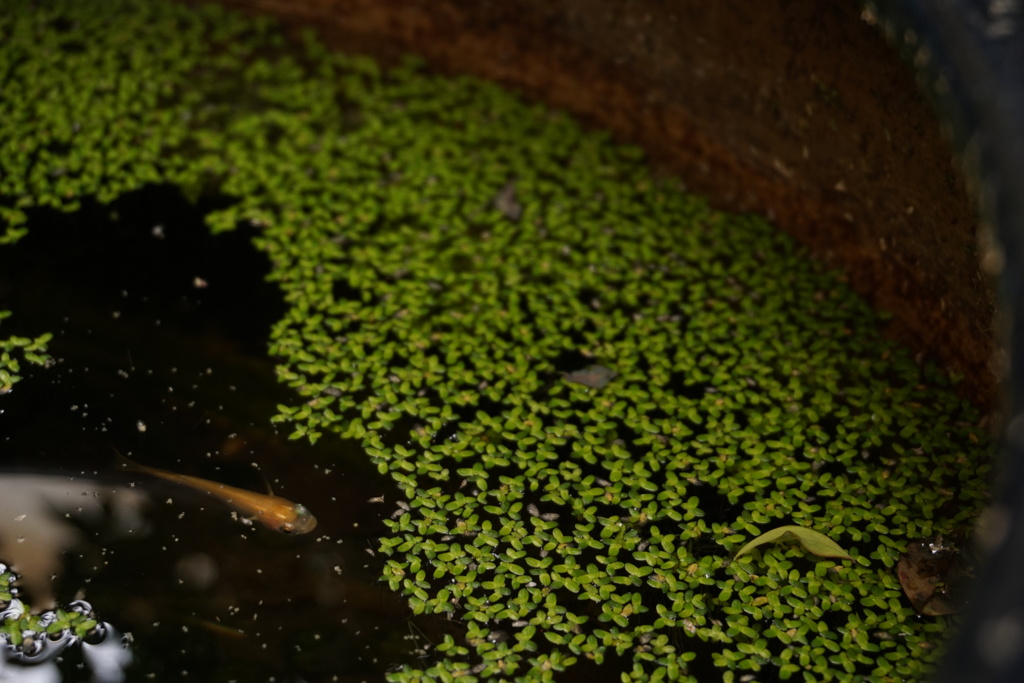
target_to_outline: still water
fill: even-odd
[[[3,333],[33,336],[52,330],[52,368],[23,367],[25,379],[0,399],[0,560],[21,574],[20,599],[37,611],[83,599],[110,628],[100,645],[72,644],[45,666],[27,667],[6,660],[0,680],[360,681],[381,679],[388,668],[412,660],[443,624],[410,618],[404,602],[378,583],[379,561],[372,552],[396,497],[391,486],[353,445],[326,439],[316,446],[287,440],[269,421],[276,404],[294,400],[277,382],[264,348],[269,325],[284,311],[275,287],[263,280],[270,264],[252,248],[244,230],[211,238],[201,219],[214,203],[191,205],[170,188],[152,188],[126,196],[109,206],[89,205],[72,216],[42,210],[32,215],[30,236],[6,249],[0,279],[0,308],[15,311],[4,323]],[[143,472],[126,470],[120,453],[140,464],[244,489],[302,503],[319,521],[312,533],[288,536],[256,522],[214,494]],[[94,656],[101,647],[112,655],[101,661]]]

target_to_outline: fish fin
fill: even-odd
[[[273,490],[269,481],[264,473],[256,466],[257,473],[258,471],[267,491],[268,495],[272,496],[276,496]]]
[[[251,465],[254,470],[259,474],[268,495],[275,497],[276,496],[269,481],[257,462],[252,462]]]

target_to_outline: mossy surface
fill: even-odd
[[[150,182],[174,182],[190,195],[218,192],[237,201],[207,219],[214,231],[252,223],[290,309],[271,334],[270,349],[297,398],[274,418],[299,438],[355,438],[404,496],[381,543],[384,580],[408,597],[412,611],[448,615],[459,626],[437,646],[434,662],[390,674],[393,680],[497,678],[543,681],[583,660],[626,659],[623,679],[908,680],[924,678],[933,667],[948,620],[918,618],[902,594],[892,567],[908,540],[967,527],[984,502],[988,446],[974,410],[957,398],[943,372],[920,364],[879,336],[876,315],[842,282],[760,218],[718,212],[647,169],[642,153],[483,82],[430,76],[414,61],[384,72],[371,61],[329,52],[312,39],[288,49],[276,27],[207,6],[194,9],[157,2],[18,2],[0,1],[0,216],[10,242],[25,230],[25,208],[39,205],[73,211],[82,196],[108,200]],[[798,546],[780,545],[732,563],[731,554],[760,533],[786,523],[812,527],[839,543],[855,561],[816,560]],[[565,374],[596,364],[617,374],[599,389],[566,380]]]

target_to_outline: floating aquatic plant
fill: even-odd
[[[6,657],[12,652],[19,653],[32,657],[43,650],[47,641],[52,641],[85,638],[99,626],[91,607],[83,601],[76,601],[66,609],[60,608],[36,614],[17,597],[17,575],[8,569],[6,565],[0,563],[0,657]],[[10,650],[4,652],[4,645]]]
[[[47,344],[52,337],[52,333],[45,332],[34,338],[15,336],[0,338],[0,395],[7,394],[20,379],[21,364],[18,357],[26,362],[38,365],[46,365],[51,362],[47,353]],[[0,310],[0,322],[10,316],[12,312]]]
[[[297,396],[274,418],[296,438],[354,438],[403,495],[380,543],[383,581],[406,596],[413,612],[446,615],[459,627],[435,646],[436,660],[390,674],[393,680],[549,679],[583,659],[625,661],[624,680],[693,680],[699,670],[730,680],[744,676],[863,680],[923,678],[933,665],[947,621],[918,619],[892,571],[909,540],[966,527],[984,502],[988,446],[974,409],[957,397],[947,376],[882,339],[875,314],[844,282],[760,218],[719,212],[648,169],[642,152],[484,82],[431,75],[414,59],[386,71],[368,59],[332,53],[310,37],[289,47],[275,26],[216,8],[134,1],[28,3],[1,1],[0,52],[7,78],[0,100],[0,214],[9,242],[26,230],[25,210],[41,205],[73,211],[85,197],[106,201],[149,182],[175,183],[190,195],[219,192],[235,202],[207,219],[213,231],[253,225],[289,308],[268,340],[281,379]],[[792,543],[765,547],[758,563],[730,559],[761,528],[784,525],[813,528],[842,544],[852,561],[814,560]],[[566,381],[582,368],[608,368],[607,381]]]
[[[755,551],[760,546],[765,544],[783,541],[796,540],[810,553],[823,557],[853,560],[850,556],[836,543],[820,532],[800,526],[786,525],[766,532],[744,545],[733,558],[738,560],[742,556]]]
[[[35,680],[55,680],[61,677],[57,664],[69,648],[82,648],[86,664],[77,667],[93,674],[95,680],[123,680],[123,670],[131,662],[131,654],[127,652],[120,634],[108,623],[98,621],[90,604],[81,600],[36,614],[17,597],[17,575],[0,563],[0,671],[5,679],[26,677]],[[27,673],[28,667],[35,667],[31,673]]]

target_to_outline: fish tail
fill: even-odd
[[[137,472],[145,472],[150,469],[136,462],[124,454],[111,444],[112,449],[116,455],[119,469]]]

